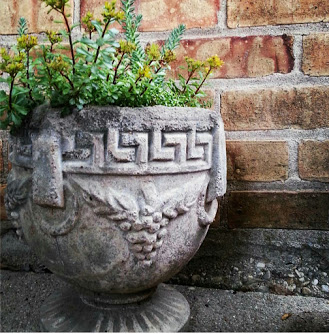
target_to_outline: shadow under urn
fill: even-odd
[[[200,246],[217,211],[217,198],[224,195],[226,188],[226,158],[224,129],[220,114],[216,111],[197,108],[177,108],[160,106],[140,108],[100,107],[89,107],[61,119],[59,110],[44,105],[34,110],[29,126],[10,138],[12,169],[8,178],[6,206],[9,215],[35,252],[49,269],[69,284],[66,290],[56,292],[47,299],[41,308],[41,326],[44,331],[59,332],[77,331],[140,332],[173,332],[186,329],[190,313],[188,302],[178,291],[161,283],[176,274],[193,256]]]

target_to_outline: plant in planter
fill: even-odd
[[[41,308],[41,322],[44,330],[55,331],[178,331],[185,327],[189,317],[189,307],[184,297],[175,290],[160,283],[168,279],[182,268],[198,250],[216,213],[218,197],[224,195],[226,188],[226,165],[224,131],[220,115],[214,111],[204,109],[202,86],[213,69],[221,66],[222,62],[216,55],[203,62],[187,58],[187,78],[180,77],[178,82],[165,79],[166,71],[175,57],[174,49],[178,46],[185,28],[179,25],[162,44],[150,44],[143,48],[139,40],[138,30],[142,17],[134,13],[133,0],[122,0],[121,10],[117,10],[115,1],[106,2],[101,20],[95,20],[90,12],[82,20],[87,34],[73,42],[72,32],[76,26],[70,26],[66,12],[67,0],[44,0],[48,6],[62,15],[66,29],[59,32],[47,32],[48,43],[39,46],[36,38],[27,34],[25,20],[20,20],[18,44],[10,53],[2,48],[0,70],[9,74],[2,80],[8,84],[8,90],[0,92],[1,127],[11,129],[11,150],[10,157],[13,167],[8,180],[6,206],[8,213],[26,239],[50,270],[75,287],[52,295]],[[123,33],[110,27],[115,22],[120,22]],[[68,48],[61,43],[68,40]]]

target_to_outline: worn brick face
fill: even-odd
[[[316,22],[329,22],[329,8],[327,0],[274,0],[270,1],[258,0],[227,0],[227,23],[230,28],[253,26],[288,24]]]
[[[329,192],[270,192],[256,191],[252,192],[244,191],[230,192],[228,203],[228,219],[230,228],[280,228],[303,229],[318,229],[329,230],[328,222],[329,208]]]
[[[288,175],[288,147],[286,142],[282,141],[227,141],[226,145],[227,149],[228,180],[259,181],[274,181],[287,179]]]
[[[6,185],[0,185],[0,220],[2,221],[7,219],[7,216],[4,203],[4,199],[6,187]]]
[[[299,168],[299,174],[302,179],[329,182],[329,140],[325,141],[306,140],[302,142],[299,146],[299,162],[298,160]]]
[[[221,111],[226,130],[245,130],[278,129],[290,128],[301,129],[312,129],[324,127],[329,127],[329,87],[325,86],[316,86],[314,87],[307,87],[287,89],[273,89],[238,91],[229,91],[222,94],[221,99]]]
[[[201,28],[212,27],[217,24],[217,13],[219,9],[219,0],[183,0],[179,1],[173,0],[136,0],[136,8],[137,12],[143,15],[143,20],[140,29],[142,31],[161,31],[170,30],[176,27],[180,24],[186,24],[187,29],[194,28]],[[101,17],[101,13],[104,5],[104,0],[81,0],[81,13],[83,17],[88,10],[95,13],[95,17]],[[117,2],[119,8],[120,1]]]
[[[29,33],[36,33],[48,30],[59,30],[64,28],[64,25],[55,23],[54,20],[60,20],[62,19],[61,15],[52,10],[48,16],[47,13],[50,7],[46,7],[44,3],[39,0],[1,0],[0,21],[0,34],[17,34],[17,25],[20,17],[25,17],[28,23]],[[71,17],[69,18],[70,24],[72,23],[73,5],[73,0],[71,0],[67,12]]]
[[[324,76],[329,75],[329,33],[320,33],[316,34],[312,34],[303,38],[303,60],[302,69],[305,74],[312,76]],[[329,9],[329,2],[328,7]]]
[[[214,71],[212,78],[258,77],[278,73],[289,73],[293,68],[294,60],[291,48],[293,43],[293,38],[285,35],[281,36],[259,36],[237,37],[218,38],[187,40],[183,40],[177,51],[177,59],[172,65],[172,76],[177,76],[179,73],[185,75],[187,72],[179,68],[181,65],[186,67],[185,56],[203,60],[215,54],[224,60],[225,64],[220,70]]]
[[[219,0],[179,0],[181,1],[173,0],[140,0],[139,7],[138,5],[139,11],[143,16],[143,22],[141,28],[142,31],[159,31],[168,30],[176,27],[180,24],[185,24],[187,28],[201,28],[212,27],[217,24],[217,13],[219,9]]]

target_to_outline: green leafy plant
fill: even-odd
[[[170,64],[177,59],[174,50],[178,47],[185,29],[185,25],[180,25],[172,31],[167,40],[162,43],[150,43],[144,48],[139,39],[138,29],[143,17],[135,13],[134,0],[121,0],[121,8],[117,11],[116,0],[105,3],[101,19],[95,19],[92,13],[88,12],[81,20],[86,33],[74,42],[72,33],[79,24],[69,25],[68,0],[41,0],[49,7],[49,11],[55,11],[61,15],[63,21],[56,21],[66,26],[63,30],[46,32],[47,40],[39,45],[37,38],[27,33],[27,22],[23,17],[19,20],[17,44],[9,51],[3,48],[0,52],[1,59],[0,66],[1,76],[0,81],[7,83],[8,89],[0,91],[0,125],[2,129],[18,129],[24,122],[28,122],[33,108],[46,102],[55,107],[61,108],[63,117],[75,108],[81,109],[87,105],[113,105],[134,107],[155,105],[204,107],[207,103],[201,101],[206,95],[201,89],[212,71],[221,67],[223,63],[216,55],[203,62],[186,57],[188,75],[186,79],[180,75],[178,81],[166,78],[166,73],[170,68]],[[124,33],[124,39],[118,39],[118,30],[112,27],[115,22],[119,23]]]

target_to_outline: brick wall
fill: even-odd
[[[329,230],[328,220],[329,198],[329,31],[329,0],[289,0],[285,1],[241,0],[136,0],[137,10],[144,15],[141,36],[143,42],[162,40],[167,36],[168,30],[182,23],[186,24],[187,30],[171,75],[177,77],[185,55],[204,59],[213,54],[218,54],[226,62],[221,71],[215,73],[210,82],[209,92],[214,96],[214,108],[221,111],[225,124],[227,140],[228,192],[222,201],[220,218],[214,223],[214,228],[276,228]],[[23,15],[27,18],[31,31],[37,34],[55,26],[56,15],[50,14],[51,24],[45,20],[46,10],[39,0],[2,0],[0,6],[0,45],[11,45],[15,40],[16,27],[19,17]],[[72,21],[77,22],[88,9],[100,14],[103,0],[71,0]],[[5,186],[5,178],[9,169],[7,158],[8,149],[6,135],[2,131],[0,142],[1,195]],[[1,220],[6,217],[1,207]]]

